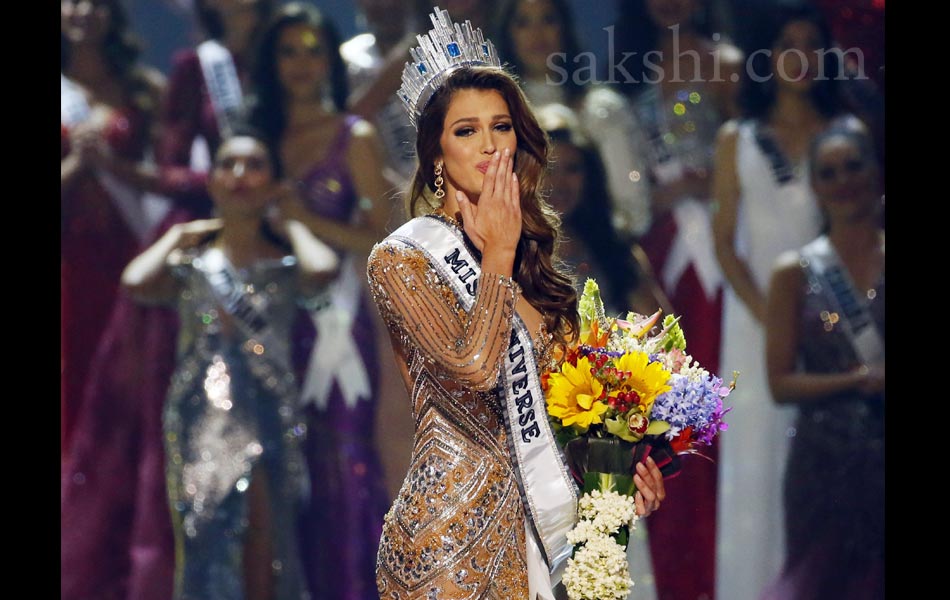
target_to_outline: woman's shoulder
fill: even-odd
[[[368,264],[371,268],[386,267],[391,266],[406,258],[425,257],[424,252],[394,232],[374,245],[368,257]]]
[[[411,290],[432,288],[439,282],[440,276],[425,251],[407,239],[392,234],[373,246],[367,261],[367,278],[377,303],[387,297],[401,295]]]
[[[415,243],[412,230],[429,223],[432,219],[427,216],[419,216],[408,221],[375,245],[370,253],[368,262],[369,266],[384,267],[393,266],[403,261],[412,270],[428,270],[431,265],[427,254],[422,248],[420,243]]]
[[[342,126],[342,130],[347,138],[350,152],[354,152],[360,159],[365,158],[366,152],[376,145],[378,137],[376,128],[371,122],[355,114],[347,114],[343,116]]]
[[[717,131],[715,145],[719,152],[734,152],[743,129],[748,126],[743,119],[738,118],[734,118],[728,120],[721,125]]]
[[[773,264],[771,287],[775,290],[784,293],[790,292],[798,288],[804,279],[803,264],[802,255],[800,249],[794,249],[783,252],[778,256]]]

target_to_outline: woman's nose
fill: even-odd
[[[484,134],[483,143],[483,153],[490,155],[496,151],[496,145],[494,141],[490,132]]]

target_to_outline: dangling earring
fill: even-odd
[[[442,161],[436,164],[434,172],[435,176],[435,182],[434,182],[436,189],[434,194],[436,198],[441,200],[445,196],[445,192],[443,188],[444,181],[442,176],[443,166]]]

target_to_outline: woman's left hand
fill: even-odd
[[[647,456],[646,462],[637,462],[634,479],[637,489],[635,496],[635,505],[637,514],[641,517],[647,516],[659,508],[666,495],[662,474],[652,458]]]

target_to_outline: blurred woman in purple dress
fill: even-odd
[[[384,154],[373,127],[368,122],[344,112],[347,94],[344,65],[338,51],[340,40],[332,24],[310,4],[290,3],[280,8],[263,33],[253,76],[255,95],[251,101],[249,120],[275,140],[288,178],[295,183],[287,190],[292,214],[340,254],[341,273],[331,286],[330,306],[318,313],[298,315],[294,351],[308,431],[304,451],[311,478],[310,506],[301,520],[302,559],[313,596],[328,599],[376,598],[375,575],[376,552],[388,499],[374,435],[379,383],[376,320],[365,287],[366,256],[373,245],[383,237],[390,214],[390,186],[383,177]]]
[[[885,308],[884,233],[879,224],[881,207],[880,180],[870,136],[851,129],[833,128],[815,138],[808,156],[811,184],[829,226],[825,233],[801,248],[782,254],[772,274],[765,319],[768,380],[775,402],[796,406],[797,416],[785,469],[784,496],[785,557],[781,576],[770,586],[764,598],[771,600],[875,600],[884,598],[884,405],[885,401],[884,322]]]

